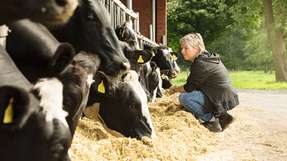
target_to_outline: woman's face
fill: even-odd
[[[185,60],[189,61],[188,60],[193,62],[196,57],[200,51],[200,48],[198,47],[192,47],[188,45],[188,44],[184,42],[184,43],[181,44],[181,52],[183,56],[184,60]]]

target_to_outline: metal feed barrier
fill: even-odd
[[[116,26],[121,25],[125,22],[127,21],[131,21],[133,25],[132,26],[134,30],[137,34],[140,47],[143,47],[144,44],[147,44],[151,46],[158,46],[158,44],[152,41],[139,33],[139,14],[128,8],[119,0],[100,0],[100,1],[107,9],[111,16],[111,22],[114,28],[116,28]]]

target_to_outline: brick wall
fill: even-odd
[[[161,43],[162,43],[162,39],[164,35],[167,35],[167,4],[166,0],[157,0],[157,5],[156,3],[157,7],[156,20],[156,42]]]
[[[135,12],[139,12],[139,23],[140,33],[149,38],[150,34],[150,24],[152,24],[152,1],[150,0],[133,0],[133,9]]]
[[[150,34],[150,24],[152,24],[152,0],[133,0],[133,9],[135,12],[139,12],[139,21],[140,33],[149,38]],[[162,43],[162,37],[167,34],[167,6],[166,1],[168,0],[156,0],[156,42],[158,43]],[[125,4],[126,4],[126,0],[120,0]]]

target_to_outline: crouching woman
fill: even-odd
[[[233,117],[226,112],[232,109],[239,104],[238,96],[235,90],[231,87],[231,82],[228,76],[228,72],[224,65],[217,54],[211,53],[206,50],[202,37],[199,33],[192,33],[185,36],[180,40],[181,50],[184,60],[191,62],[190,73],[187,79],[185,84],[183,86],[172,88],[176,92],[182,92],[179,96],[180,103],[189,111],[208,129],[213,132],[218,132],[222,131],[233,121]]]

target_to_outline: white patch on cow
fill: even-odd
[[[163,55],[167,55],[171,53],[170,52],[168,49],[163,49],[162,51]]]
[[[157,87],[153,92],[153,94],[151,102],[155,102],[157,91],[157,90],[161,90],[162,93],[162,81],[160,71],[160,67],[159,69],[157,66],[156,71],[158,77],[159,83]]]
[[[91,84],[94,82],[93,76],[94,78],[94,74],[88,74],[86,82],[87,84],[88,89],[87,90],[85,94],[82,90],[83,98],[83,99],[79,107],[77,112],[75,113],[78,114],[82,112],[80,110],[86,107],[88,100],[88,98],[90,91]]]
[[[68,125],[65,118],[68,114],[67,112],[63,110],[63,84],[57,79],[56,78],[48,79],[44,78],[46,79],[41,79],[37,82],[33,88],[33,90],[35,90],[39,91],[39,95],[41,99],[40,101],[40,105],[43,109],[43,110],[46,114],[46,121],[49,122],[53,120],[53,119],[57,119],[61,121],[67,128],[68,126]]]
[[[150,62],[151,61],[147,62],[146,61],[145,66],[147,69],[146,71],[152,71]]]
[[[148,124],[152,130],[151,136],[152,138],[156,137],[153,125],[152,123],[150,114],[147,103],[147,96],[139,81],[138,80],[138,75],[135,71],[131,70],[130,70],[128,74],[127,79],[125,79],[131,86],[134,91],[138,96],[140,98],[142,110],[143,115],[146,119]]]
[[[178,65],[176,61],[174,61],[173,64],[174,64],[174,68],[177,73],[181,73],[179,72],[181,71],[179,66]]]
[[[158,79],[159,79],[158,89],[159,89],[162,94],[164,91],[164,89],[162,87],[162,79],[159,67],[156,71],[159,77]]]
[[[87,82],[89,89],[91,85],[95,80],[93,78],[94,75],[93,74],[89,74],[87,77]]]
[[[131,31],[133,35],[135,35],[136,40],[135,49],[139,50],[140,49],[138,41],[138,39],[137,35],[132,26],[133,26],[133,22],[131,21],[127,21],[126,24],[127,24],[127,28]]]

